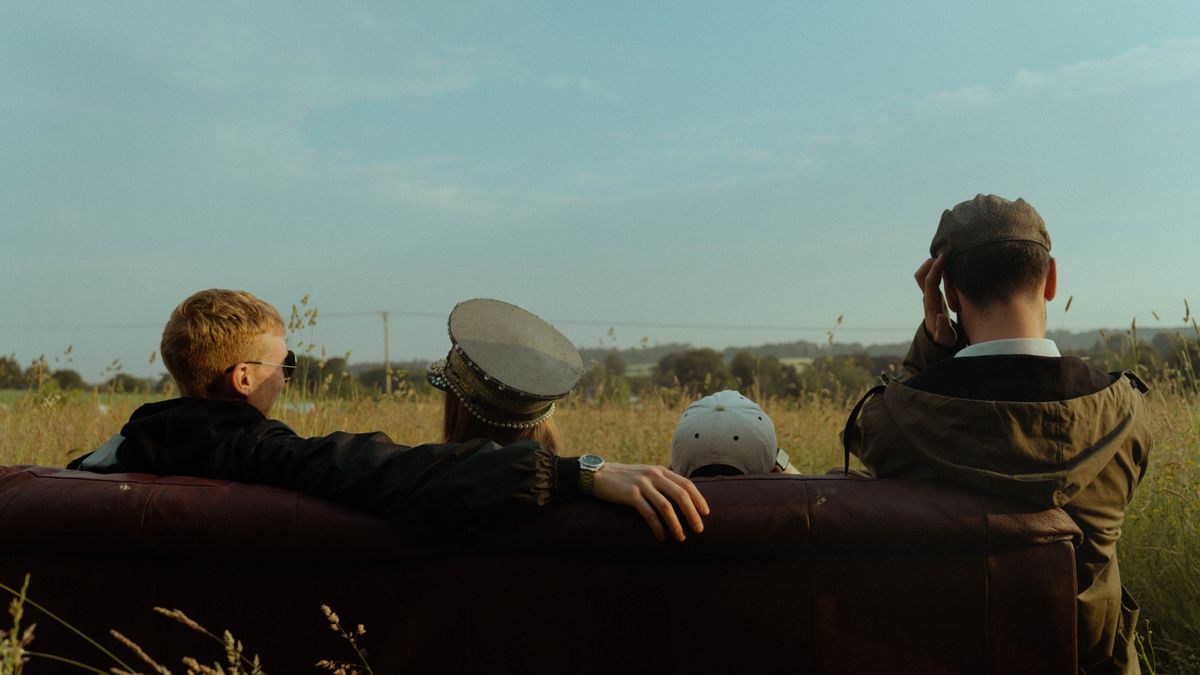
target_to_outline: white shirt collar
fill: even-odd
[[[987,341],[967,346],[955,354],[955,357],[968,357],[1002,355],[1024,355],[1048,357],[1060,357],[1061,355],[1054,341],[1049,339],[1041,338],[1013,338]]]

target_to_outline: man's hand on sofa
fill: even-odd
[[[709,515],[709,508],[703,496],[691,481],[661,466],[606,463],[596,474],[593,492],[594,496],[605,501],[632,506],[642,515],[658,540],[663,541],[666,537],[665,525],[674,539],[682,541],[686,538],[684,529],[673,507],[672,502],[677,505],[692,530],[698,533],[703,531],[702,515]]]

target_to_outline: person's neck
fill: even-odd
[[[971,344],[1006,339],[1029,338],[1044,339],[1046,323],[1044,302],[1035,307],[1025,303],[1010,302],[1003,304],[994,304],[983,312],[967,310],[962,318],[964,328]]]

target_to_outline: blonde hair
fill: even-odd
[[[547,418],[532,427],[522,429],[497,427],[482,421],[474,415],[469,410],[453,392],[446,390],[444,401],[443,432],[445,443],[459,443],[476,438],[483,438],[491,440],[500,445],[508,445],[521,440],[534,440],[551,452],[558,455],[562,445],[557,427],[553,418]]]
[[[163,361],[184,396],[208,397],[217,395],[222,377],[229,367],[248,360],[261,358],[262,345],[259,338],[268,333],[283,334],[285,326],[281,316],[275,308],[247,292],[219,289],[210,289],[195,293],[175,308],[164,329],[160,349]]]

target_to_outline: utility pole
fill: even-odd
[[[383,310],[382,315],[384,343],[384,362],[385,384],[385,393],[390,396],[392,393],[392,377],[390,365],[389,339],[388,326],[388,312]]]

